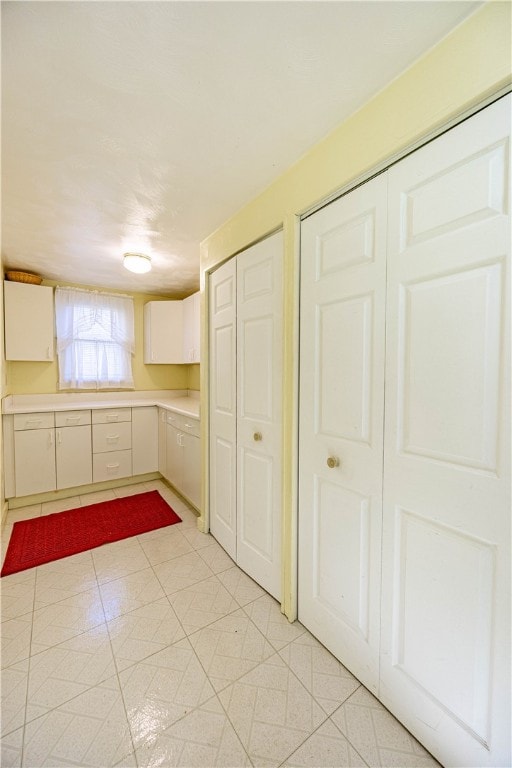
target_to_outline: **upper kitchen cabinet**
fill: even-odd
[[[185,362],[183,358],[183,301],[152,301],[144,304],[144,363],[163,364],[179,364]]]
[[[54,357],[54,318],[53,287],[39,286],[23,283],[4,281],[5,346],[5,354],[6,360],[22,361],[52,361]]]
[[[200,292],[197,292],[183,300],[183,359],[185,363],[200,363]]]
[[[152,301],[144,304],[144,364],[169,364],[200,363],[200,293],[198,292],[183,300],[165,301]]]

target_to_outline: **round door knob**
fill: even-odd
[[[254,441],[260,441],[262,440],[262,436],[261,432],[255,432],[253,436]]]
[[[327,460],[327,466],[330,468],[334,468],[339,466],[339,460],[337,457],[329,456]]]

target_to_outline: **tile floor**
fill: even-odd
[[[156,488],[184,520],[180,523],[1,579],[2,746],[1,765],[35,767],[80,766],[154,768],[158,766],[287,766],[379,766],[435,768],[438,764],[356,679],[298,623],[290,624],[281,614],[277,603],[237,567],[210,535],[198,533],[194,513],[162,483],[157,481],[10,511],[2,540],[2,559],[14,521]]]

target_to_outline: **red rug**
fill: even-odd
[[[156,490],[144,493],[112,500],[18,522],[14,524],[3,567],[0,576],[11,574],[88,550],[109,543],[180,522],[182,521]]]

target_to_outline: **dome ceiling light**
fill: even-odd
[[[151,269],[151,257],[141,253],[133,253],[129,252],[124,254],[123,259],[123,264],[125,268],[134,273],[140,274],[149,272]]]

